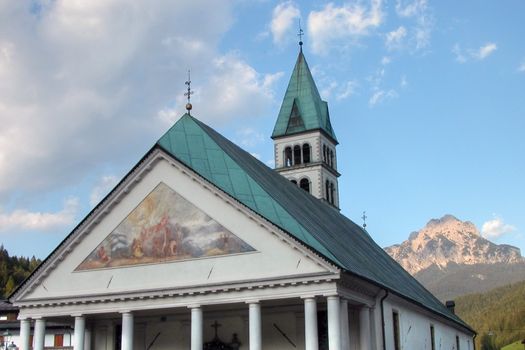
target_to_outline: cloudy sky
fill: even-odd
[[[162,1],[0,0],[0,240],[11,254],[45,257],[184,112],[184,91],[188,68],[192,71],[194,114],[271,166],[273,147],[269,137],[298,52],[297,35],[299,19],[305,32],[304,51],[324,100],[328,100],[332,121],[339,141],[338,154],[342,212],[360,224],[363,210],[367,211],[369,232],[382,247],[400,242],[431,219],[448,213],[475,223],[483,234],[496,242],[515,245],[525,251],[525,42],[524,1],[459,1],[403,0],[297,1]]]

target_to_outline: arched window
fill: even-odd
[[[284,165],[285,167],[289,167],[292,166],[292,148],[290,147],[286,147],[284,151],[284,158],[285,160]]]
[[[298,165],[301,164],[301,148],[299,145],[295,145],[293,151],[294,161],[294,165]]]
[[[327,160],[327,150],[326,145],[323,145],[323,162],[325,162],[326,164]]]
[[[304,143],[302,148],[303,152],[303,163],[310,163],[310,145],[306,143]]]
[[[330,183],[330,202],[333,206],[335,203],[334,195],[335,191],[335,187],[334,183]]]
[[[297,185],[297,180],[293,179],[291,180],[290,181],[290,182],[296,185]]]
[[[300,180],[300,184],[299,187],[308,192],[310,192],[310,183],[308,179],[306,178],[304,178]]]
[[[333,169],[334,165],[334,155],[333,150],[331,150],[329,151],[330,155],[330,158],[329,163],[330,161],[330,165]]]
[[[330,184],[328,180],[326,180],[325,183],[325,198],[329,203],[330,201]]]

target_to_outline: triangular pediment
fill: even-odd
[[[168,186],[161,181],[140,203],[87,257],[75,270],[77,271],[145,264],[153,264],[181,260],[188,260],[205,257],[251,252],[255,249],[236,236]]]
[[[333,267],[284,234],[272,231],[272,225],[252,215],[248,209],[234,201],[221,191],[213,190],[213,186],[180,163],[160,150],[155,150],[78,226],[19,290],[14,294],[13,302],[66,298],[70,299],[136,293],[149,293],[153,291],[166,290],[178,291],[190,288],[213,288],[217,285],[242,283],[332,273]]]

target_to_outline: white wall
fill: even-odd
[[[431,313],[412,306],[403,301],[395,300],[395,296],[386,299],[384,303],[385,325],[385,333],[386,349],[394,349],[393,316],[393,311],[397,311],[399,315],[400,331],[400,344],[402,350],[411,350],[415,349],[426,350],[431,350],[431,345],[430,326],[433,325],[435,333],[435,350],[443,349],[452,350],[456,350],[456,336],[459,336],[461,350],[473,350],[472,341],[472,337],[465,333],[461,330],[441,320]]]

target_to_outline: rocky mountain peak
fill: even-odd
[[[413,274],[432,265],[444,267],[451,262],[458,264],[469,264],[516,263],[524,261],[518,248],[508,245],[497,245],[482,237],[474,224],[468,221],[462,221],[452,215],[446,215],[441,218],[431,220],[421,230],[411,233],[408,239],[400,244],[385,248],[385,250],[409,272]]]

